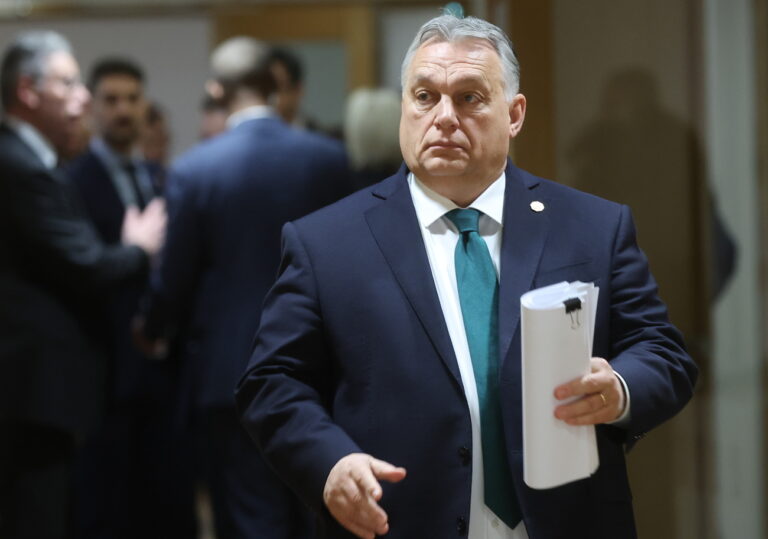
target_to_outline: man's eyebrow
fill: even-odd
[[[423,72],[419,73],[415,73],[411,76],[410,80],[411,84],[430,83],[434,81],[434,77],[433,77],[426,73]]]

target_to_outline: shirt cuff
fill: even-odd
[[[614,371],[614,373],[620,382],[622,387],[624,400],[624,407],[622,413],[617,419],[607,423],[608,424],[621,427],[625,426],[629,423],[630,417],[630,395],[628,387],[624,379],[619,373]]]

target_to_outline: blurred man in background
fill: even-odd
[[[148,283],[148,279],[137,279],[111,290],[104,296],[101,331],[109,353],[108,409],[103,424],[87,444],[78,463],[76,479],[75,537],[105,538],[138,537],[151,528],[165,537],[188,537],[194,527],[193,492],[191,487],[184,493],[172,472],[180,462],[170,450],[175,441],[170,420],[174,402],[175,364],[155,361],[141,353],[133,344],[131,324]],[[121,58],[106,58],[97,62],[90,73],[88,84],[92,94],[91,113],[93,135],[87,151],[67,166],[69,176],[80,192],[85,208],[102,241],[109,245],[119,245],[121,224],[129,207],[143,209],[159,196],[158,177],[162,167],[147,162],[141,150],[148,109],[144,94],[144,73],[133,61]]]
[[[57,33],[44,31],[21,34],[5,51],[0,69],[0,88],[5,115],[0,130],[0,537],[11,539],[33,537],[64,538],[69,518],[72,468],[79,443],[98,422],[102,411],[106,364],[95,320],[101,296],[116,285],[145,278],[151,257],[162,244],[165,222],[163,203],[154,203],[143,214],[133,207],[118,224],[118,241],[110,245],[100,240],[83,209],[81,200],[66,176],[56,169],[59,156],[70,144],[89,98],[68,41]]]
[[[332,202],[349,192],[348,173],[344,152],[338,141],[289,127],[268,104],[276,88],[267,47],[251,38],[239,37],[225,41],[214,50],[210,61],[215,80],[209,87],[214,98],[221,100],[228,109],[227,131],[203,142],[185,154],[172,166],[168,180],[169,230],[159,269],[153,281],[153,296],[145,326],[150,337],[178,334],[182,342],[181,358],[190,382],[192,419],[200,440],[206,484],[210,490],[217,539],[268,537],[272,539],[294,539],[309,536],[310,524],[307,512],[264,462],[240,426],[234,406],[233,388],[246,364],[261,311],[262,300],[273,281],[279,265],[280,231],[284,223]]]

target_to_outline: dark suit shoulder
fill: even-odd
[[[87,191],[89,187],[95,183],[100,183],[109,180],[109,174],[103,163],[94,152],[89,149],[85,152],[72,160],[64,168],[64,170],[73,183],[77,185],[83,191]]]
[[[30,148],[12,131],[6,125],[0,125],[0,165],[4,172],[5,179],[10,180],[14,179],[19,174],[24,176],[40,174],[47,172],[46,168],[31,148]]]
[[[582,222],[591,222],[597,225],[615,221],[621,212],[622,205],[617,203],[554,181],[538,177],[528,172],[510,165],[507,169],[508,181],[520,181],[538,198],[544,203],[546,209],[557,211],[560,216],[569,217]]]
[[[267,118],[247,121],[217,136],[200,142],[185,152],[174,162],[173,169],[182,172],[193,172],[202,168],[207,171],[213,167],[221,168],[221,163],[232,165],[246,161],[266,160],[305,161],[321,156],[328,156],[338,159],[344,159],[345,154],[341,143],[324,136],[297,130],[276,119]]]

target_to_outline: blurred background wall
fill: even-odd
[[[768,0],[476,0],[462,2],[466,12],[492,20],[510,32],[522,64],[522,87],[529,104],[526,128],[511,150],[517,164],[533,172],[630,205],[636,217],[639,236],[675,323],[682,329],[703,372],[695,399],[682,415],[653,432],[628,456],[641,538],[766,538],[767,420],[766,334],[768,226]],[[381,86],[398,89],[401,58],[419,24],[436,14],[444,2],[395,0],[305,1],[72,0],[67,2],[0,0],[0,47],[25,28],[44,27],[60,30],[72,40],[85,72],[97,57],[118,53],[135,59],[146,68],[148,95],[168,111],[175,155],[195,143],[209,50],[223,39],[243,32],[290,48],[303,60],[306,72],[303,112],[325,130],[340,131],[346,95],[355,88]]]

